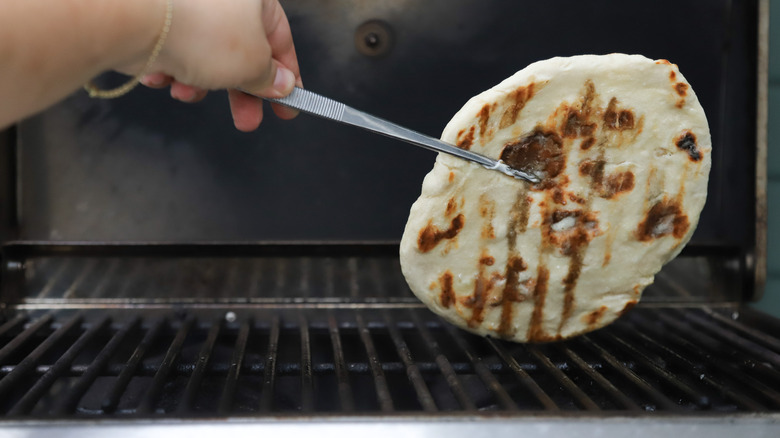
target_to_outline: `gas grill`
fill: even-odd
[[[429,153],[303,116],[290,123],[267,119],[256,134],[233,132],[223,96],[214,93],[201,104],[186,107],[153,90],[139,90],[117,101],[93,101],[79,93],[0,135],[0,231],[2,266],[0,297],[0,425],[6,434],[55,433],[61,436],[158,433],[247,436],[262,433],[395,436],[410,434],[464,436],[571,435],[777,436],[780,431],[780,321],[747,305],[762,294],[766,256],[765,200],[766,34],[768,1],[679,2],[673,0],[621,6],[558,0],[541,5],[522,2],[474,1],[386,2],[285,0],[307,86],[349,104],[434,135],[465,100],[536,59],[590,52],[638,52],[675,61],[694,87],[710,119],[715,147],[708,202],[695,236],[683,253],[660,272],[636,308],[606,328],[559,343],[519,344],[468,334],[433,315],[411,294],[399,269],[398,244],[408,210],[434,157]],[[552,27],[570,30],[539,41]]]

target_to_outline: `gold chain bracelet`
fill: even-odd
[[[85,84],[84,88],[92,98],[110,99],[119,97],[129,92],[139,84],[143,76],[147,74],[158,56],[165,42],[171,26],[173,11],[173,0],[167,0],[165,20],[162,31],[151,54],[142,71],[127,82],[116,88],[108,90],[101,90],[91,81]]]

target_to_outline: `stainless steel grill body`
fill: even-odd
[[[766,51],[762,42],[768,0],[666,1],[629,4],[560,0],[537,3],[464,0],[401,1],[287,0],[284,4],[292,25],[306,85],[330,97],[434,136],[467,99],[536,60],[561,55],[620,51],[673,60],[693,85],[711,123],[715,151],[708,201],[696,234],[681,255],[661,271],[635,310],[601,330],[560,343],[525,345],[474,336],[444,323],[414,299],[399,270],[397,246],[409,208],[434,155],[304,116],[289,124],[267,119],[258,133],[247,136],[233,131],[223,98],[214,93],[200,105],[185,107],[152,90],[140,90],[120,100],[95,102],[79,94],[0,135],[0,434],[56,433],[63,436],[172,434],[254,436],[262,433],[370,436],[446,435],[454,437],[539,435],[564,436],[780,436],[780,322],[747,306],[760,295],[765,274],[765,172],[761,172],[766,97],[759,94]]]

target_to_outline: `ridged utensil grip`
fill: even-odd
[[[343,117],[346,105],[333,100],[297,87],[296,86],[291,94],[286,97],[279,99],[268,99],[269,101],[282,104],[289,107],[308,113],[336,120],[341,121]]]

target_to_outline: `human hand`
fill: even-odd
[[[263,117],[262,100],[237,90],[241,88],[259,96],[276,98],[283,97],[290,93],[295,85],[302,86],[298,62],[287,18],[278,0],[235,0],[220,2],[209,0],[187,0],[176,2],[171,28],[164,46],[153,68],[154,72],[143,77],[142,83],[155,89],[170,86],[171,97],[186,102],[202,101],[208,90],[227,89],[235,127],[242,131],[252,131],[258,127]],[[292,119],[298,112],[274,103],[272,107],[277,116],[283,119]]]

